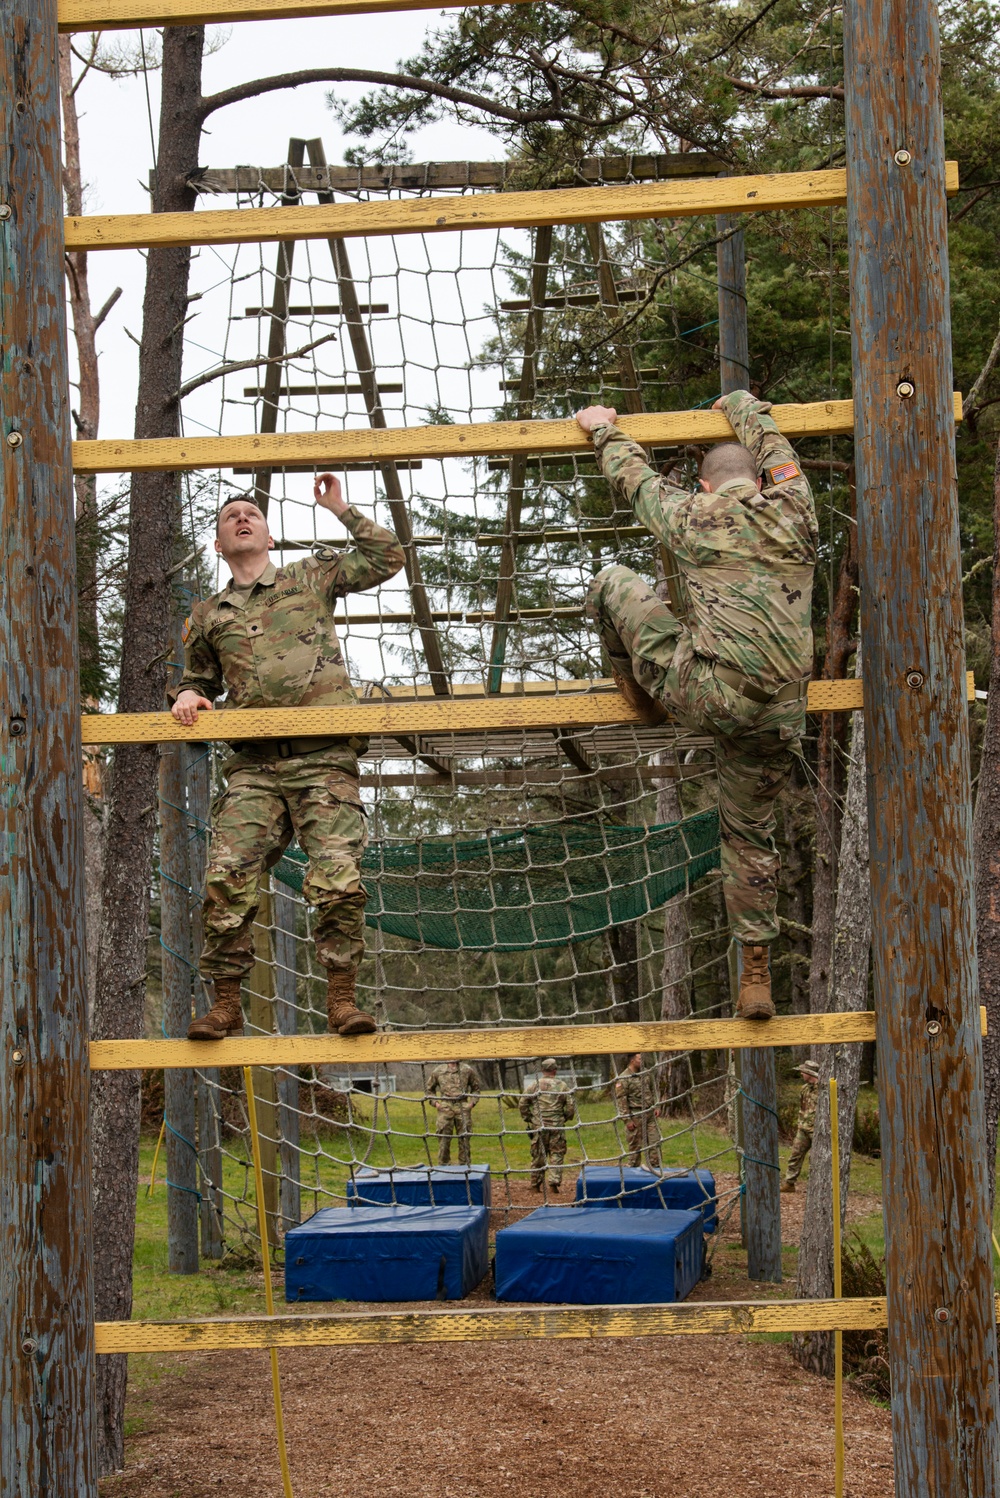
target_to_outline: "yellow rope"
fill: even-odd
[[[160,1153],[165,1137],[166,1127],[166,1121],[164,1117],[159,1134],[153,1157],[150,1179],[147,1188],[146,1195],[148,1199],[152,1194],[155,1184],[157,1166]]]
[[[829,1084],[830,1092],[833,1217],[833,1261],[834,1299],[842,1299],[841,1189],[839,1151],[839,1118],[837,1084],[836,1078],[831,1076]],[[843,1378],[843,1332],[839,1330],[834,1332],[835,1342],[835,1498],[843,1498],[844,1484]]]
[[[253,1160],[258,1221],[261,1241],[267,1315],[274,1316],[274,1305],[264,1192],[252,1067],[243,1067]],[[285,1498],[293,1498],[293,1493],[287,1456],[277,1348],[270,1348],[272,1384],[279,1457]]]

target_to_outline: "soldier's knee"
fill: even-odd
[[[636,575],[628,568],[620,564],[613,564],[604,568],[591,579],[587,593],[587,604],[595,609],[603,602],[609,591],[619,584],[627,582]]]

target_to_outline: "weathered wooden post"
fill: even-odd
[[[971,802],[958,508],[956,484],[938,7],[930,0],[847,0],[844,10],[848,201],[862,626],[883,1185],[896,1487],[907,1498],[994,1498],[1000,1490],[996,1350],[987,1195],[982,1053],[979,1025],[971,845]]]
[[[201,1195],[199,1209],[201,1256],[210,1259],[220,1259],[224,1251],[222,1205],[222,1158],[220,1116],[221,1097],[218,1068],[205,1067],[196,1074],[196,1103],[199,1177]],[[203,896],[207,863],[211,789],[211,748],[207,744],[184,745],[189,836],[188,863],[192,893],[195,900],[191,918],[191,946],[194,969],[194,1009],[197,1017],[203,1016],[211,1005],[197,971],[202,945],[201,900]]]
[[[97,1498],[93,1430],[93,1295],[90,1253],[90,1170],[86,1142],[89,1100],[85,966],[84,865],[74,534],[62,225],[62,200],[55,0],[9,0],[0,30],[0,98],[4,147],[0,157],[0,345],[0,778],[0,1413],[0,1493]]]
[[[298,1067],[278,1069],[277,1078],[279,1157],[280,1161],[280,1208],[284,1232],[298,1225],[301,1219],[299,1080]],[[275,1017],[277,1033],[284,1035],[297,1034],[297,946],[296,935],[298,907],[293,897],[274,880],[272,898],[274,926],[272,943],[275,967]]]
[[[278,1096],[274,1067],[254,1068],[253,1083],[260,1136],[260,1147],[269,1243],[273,1247],[281,1246],[278,1228],[280,1168],[278,1144]],[[256,956],[249,982],[250,994],[250,1019],[248,1033],[252,1035],[271,1035],[275,1033],[275,969],[272,946],[272,900],[269,874],[262,875],[259,910],[253,928]]]
[[[185,1038],[192,1016],[193,981],[192,905],[186,768],[190,750],[185,744],[161,745],[159,853],[163,1030],[166,1037]],[[192,1274],[199,1271],[198,1232],[198,1179],[195,1116],[195,1078],[190,1070],[166,1069],[164,1076],[164,1115],[167,1125],[166,1135],[168,1246],[168,1267],[171,1273]],[[174,643],[179,656],[181,651],[179,619]]]
[[[749,387],[748,325],[746,291],[745,237],[742,227],[736,228],[737,220],[730,216],[716,216],[718,297],[719,327],[720,391],[724,394]]]

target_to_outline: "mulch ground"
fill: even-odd
[[[800,1369],[784,1345],[731,1337],[691,1337],[599,1341],[290,1349],[280,1354],[289,1455],[296,1498],[365,1493],[388,1498],[531,1498],[555,1484],[571,1498],[701,1498],[714,1491],[763,1498],[825,1498],[833,1493],[833,1385]],[[134,1359],[127,1472],[101,1483],[102,1498],[199,1498],[252,1488],[255,1498],[282,1498],[266,1353],[174,1354]],[[893,1498],[890,1415],[848,1387],[845,1391],[846,1498]],[[692,1300],[746,1299],[793,1293],[794,1286],[760,1287],[745,1280],[745,1258],[731,1247],[738,1239],[738,1215],[734,1213],[715,1250],[712,1278],[697,1287]],[[805,1199],[804,1191],[782,1198],[783,1241],[797,1242]],[[852,1215],[871,1211],[873,1202],[852,1200]],[[538,1197],[524,1187],[524,1209],[538,1205]],[[470,1300],[481,1305],[489,1296],[485,1284]]]

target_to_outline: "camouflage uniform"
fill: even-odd
[[[549,1185],[558,1189],[561,1183],[562,1167],[567,1151],[567,1143],[564,1125],[572,1120],[575,1114],[575,1104],[569,1088],[564,1079],[544,1074],[529,1083],[519,1102],[520,1114],[529,1127],[532,1172],[531,1181],[533,1186],[540,1187],[547,1175]]]
[[[426,1090],[429,1098],[438,1097],[436,1131],[438,1139],[438,1165],[450,1164],[451,1137],[454,1132],[458,1138],[459,1164],[471,1165],[471,1145],[472,1109],[479,1101],[481,1082],[475,1069],[466,1062],[446,1062],[433,1069],[428,1076]]]
[[[364,951],[364,893],[359,864],[368,837],[358,783],[357,753],[365,746],[360,739],[240,741],[225,768],[227,789],[213,808],[211,852],[206,884],[201,972],[206,980],[244,977],[253,966],[252,926],[258,906],[261,873],[275,864],[294,836],[310,861],[303,894],[318,909],[314,927],[317,957],[327,969],[355,973]],[[403,553],[394,535],[349,507],[343,519],[357,547],[278,568],[270,563],[252,586],[238,589],[232,581],[218,594],[197,604],[185,626],[185,669],[171,697],[191,689],[212,701],[225,689],[225,711],[251,708],[336,705],[357,702],[332,621],[336,599],[391,578],[403,566]]]
[[[659,1100],[653,1074],[644,1069],[636,1073],[627,1068],[615,1082],[614,1092],[619,1114],[625,1125],[627,1147],[626,1166],[637,1167],[641,1162],[641,1155],[645,1150],[648,1166],[659,1171],[661,1135],[655,1113]]]
[[[786,1184],[793,1184],[800,1175],[805,1158],[811,1147],[814,1132],[818,1093],[818,1087],[813,1084],[806,1084],[801,1091],[795,1139],[790,1152],[785,1177]]]
[[[775,801],[788,780],[805,722],[805,682],[812,670],[811,594],[819,539],[813,497],[791,448],[767,413],[771,406],[742,391],[726,396],[723,408],[741,442],[751,451],[766,482],[761,492],[747,479],[730,480],[713,493],[690,493],[659,477],[640,448],[611,424],[595,429],[595,449],[603,473],[633,507],[636,517],[677,557],[688,623],[681,623],[644,580],[623,566],[610,566],[593,578],[586,606],[616,671],[631,676],[688,731],[712,735],[716,743],[724,887],[732,933],[744,944],[768,944],[777,937],[776,904],[779,861],[774,841]],[[761,704],[715,675],[716,665],[736,671],[755,688],[771,694],[800,682],[798,698]]]

